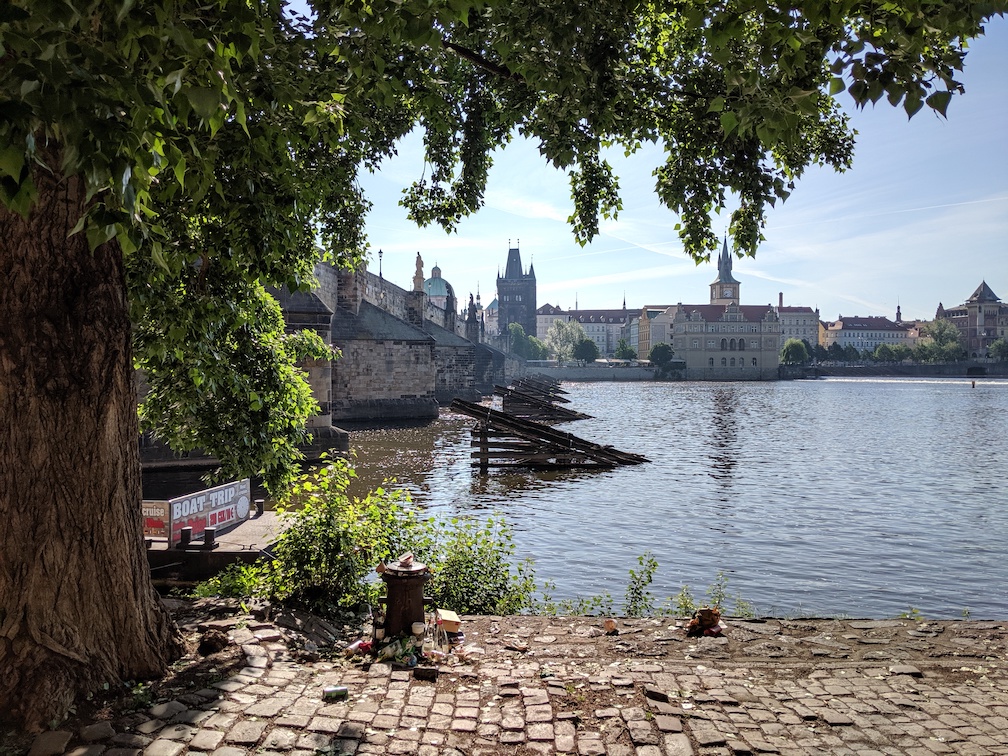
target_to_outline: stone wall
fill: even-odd
[[[454,398],[460,398],[470,401],[479,401],[483,394],[475,386],[474,373],[476,349],[473,344],[456,346],[437,346],[434,351],[435,375],[435,396],[441,405],[449,405]]]
[[[527,371],[532,375],[541,375],[563,381],[582,382],[634,382],[655,380],[658,369],[653,367],[578,366],[574,365],[562,367],[537,367]],[[670,374],[669,380],[675,380],[676,376]]]
[[[340,345],[343,353],[342,358],[334,363],[332,381],[333,398],[331,406],[334,422],[362,422],[378,418],[401,419],[424,419],[437,417],[438,407],[434,393],[435,369],[433,342],[389,340],[385,341],[352,340]]]

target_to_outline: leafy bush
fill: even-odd
[[[355,608],[374,603],[379,592],[374,570],[378,563],[400,553],[416,521],[413,511],[403,508],[410,501],[406,492],[379,487],[362,498],[348,496],[347,489],[356,472],[346,459],[336,459],[299,479],[292,489],[290,500],[298,509],[285,509],[281,515],[286,521],[287,527],[276,546],[269,576],[271,597],[325,612],[335,608]]]
[[[502,518],[489,517],[484,523],[472,518],[419,518],[406,491],[381,487],[360,498],[348,495],[348,486],[356,475],[350,461],[339,458],[300,478],[291,490],[287,506],[280,514],[288,526],[277,543],[272,561],[261,560],[254,565],[235,565],[196,588],[196,595],[258,596],[302,606],[324,615],[376,604],[383,587],[374,569],[380,561],[389,561],[409,550],[432,570],[433,576],[425,591],[437,604],[461,613],[513,614],[532,609],[535,580],[531,561],[517,562],[510,528]]]
[[[502,517],[490,517],[484,522],[463,516],[447,519],[431,518],[417,523],[410,535],[410,546],[416,557],[429,565],[433,575],[424,592],[433,598],[437,605],[464,614],[515,614],[532,609],[535,586],[534,568],[531,560],[516,561],[511,530]]]

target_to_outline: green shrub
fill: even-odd
[[[277,601],[302,606],[323,615],[375,605],[384,588],[374,570],[380,561],[391,561],[409,550],[430,568],[434,576],[424,591],[440,606],[465,614],[512,614],[532,609],[535,583],[531,560],[517,561],[510,528],[502,518],[489,517],[484,523],[474,518],[420,518],[405,491],[381,487],[360,498],[348,495],[348,486],[356,474],[350,462],[338,458],[301,477],[291,490],[286,507],[280,512],[286,527],[274,550],[274,560],[233,566],[196,588],[196,595],[217,595],[237,597],[264,596]]]
[[[626,617],[642,617],[652,614],[654,610],[654,598],[647,588],[652,582],[654,573],[658,566],[658,562],[649,551],[638,557],[639,570],[629,569],[629,580],[625,594],[624,609]]]
[[[292,489],[288,508],[281,512],[287,526],[274,550],[275,559],[270,568],[271,598],[303,606],[325,614],[337,609],[355,609],[374,604],[382,588],[374,568],[382,561],[388,561],[407,550],[419,526],[407,492],[379,487],[362,498],[350,496],[346,490],[356,474],[351,463],[344,459],[336,459],[299,479]]]
[[[450,519],[432,518],[417,523],[410,533],[408,545],[418,559],[430,567],[433,577],[425,588],[425,593],[433,598],[437,605],[464,614],[515,614],[533,609],[535,588],[534,568],[531,560],[516,560],[511,529],[502,517],[490,517],[485,521],[467,517],[455,517]]]

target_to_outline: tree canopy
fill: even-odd
[[[674,356],[674,349],[668,344],[660,342],[651,347],[648,357],[648,359],[654,364],[660,368],[666,367],[672,360]]]
[[[636,352],[625,339],[621,338],[618,343],[615,352],[615,357],[618,359],[633,360],[637,358],[637,354]]]
[[[551,324],[545,339],[546,345],[560,364],[572,358],[574,349],[576,345],[587,338],[586,334],[582,325],[576,321],[572,320],[556,319]]]
[[[680,233],[688,254],[701,261],[717,246],[709,215],[737,201],[729,226],[737,250],[755,252],[767,206],[785,198],[808,165],[850,166],[854,137],[834,96],[846,90],[859,106],[885,99],[912,115],[925,106],[945,114],[970,40],[1006,2],[811,0],[782,5],[762,0],[573,3],[568,0],[375,0],[311,0],[307,17],[289,11],[282,0],[120,0],[7,0],[0,9],[0,269],[10,284],[0,295],[0,449],[39,449],[49,423],[95,430],[94,450],[78,443],[72,463],[46,451],[48,481],[9,456],[1,460],[0,514],[7,524],[0,552],[45,530],[48,558],[0,565],[0,705],[35,727],[69,707],[75,694],[163,668],[170,639],[142,572],[134,392],[128,379],[135,361],[150,385],[141,420],[180,450],[199,446],[219,457],[226,471],[259,473],[277,490],[291,477],[312,401],[295,363],[326,351],[317,338],[285,334],[270,287],[308,288],[319,256],[342,265],[360,264],[368,250],[361,230],[368,203],[357,184],[358,171],[374,169],[414,127],[423,129],[429,169],[402,198],[416,222],[449,228],[481,206],[493,149],[518,135],[537,141],[544,159],[570,173],[575,237],[585,243],[620,208],[619,185],[605,154],[658,142],[666,158],[654,171],[656,195],[681,218]],[[63,522],[77,513],[123,531],[132,545],[128,567],[114,557],[123,540],[77,554]],[[140,607],[129,626],[108,619],[122,637],[97,637],[75,606]],[[46,603],[42,585],[58,593],[66,573],[92,576],[76,581],[74,600]],[[18,382],[27,362],[38,363],[30,382]]]
[[[583,365],[593,362],[599,358],[600,354],[597,344],[590,338],[583,338],[575,344],[573,351],[572,357]]]
[[[796,338],[789,338],[785,342],[781,350],[780,357],[781,364],[792,365],[803,364],[809,360],[810,356],[804,342]]]
[[[540,360],[548,358],[548,350],[544,343],[533,335],[526,335],[523,326],[519,323],[513,322],[508,325],[508,330],[510,341],[510,350],[515,354],[529,360]]]

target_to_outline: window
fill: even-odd
[[[745,347],[745,340],[746,339],[742,338],[738,340],[738,347],[739,351],[744,351]]]
[[[754,356],[754,358],[752,358],[752,365],[753,367],[757,367],[757,360]]]
[[[713,367],[714,365],[714,358],[712,357],[710,358],[709,359],[709,366]]]
[[[727,359],[723,357],[722,359],[721,357],[721,366],[723,367],[727,365]]]
[[[720,344],[720,348],[722,351],[727,350],[727,346],[728,342],[725,338],[722,338]]]
[[[736,350],[736,341],[734,338],[730,340],[729,345],[729,349],[732,351]],[[734,359],[732,359],[732,363],[734,366]]]
[[[697,349],[699,348],[700,340],[695,338],[692,341],[692,347],[693,349]]]
[[[736,363],[736,360],[733,356],[730,361],[730,366],[733,367],[734,367]]]

